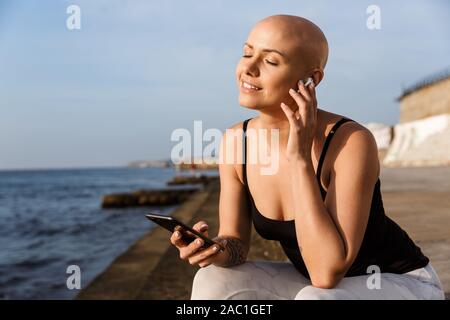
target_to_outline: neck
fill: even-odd
[[[259,116],[255,120],[255,127],[259,129],[266,129],[270,131],[272,129],[278,129],[279,131],[280,147],[283,148],[287,143],[289,135],[289,131],[290,127],[289,122],[284,113],[280,108],[280,112],[273,113],[268,113],[263,111],[259,111]],[[314,134],[315,137],[314,140],[317,138],[318,132],[321,132],[321,126],[320,124],[323,119],[323,115],[320,109],[317,109],[317,118],[316,131]],[[313,147],[315,144],[315,140],[313,142]]]
[[[281,133],[282,132],[288,132],[289,130],[289,122],[284,113],[280,108],[280,112],[274,113],[266,113],[262,111],[261,110],[258,119],[258,127],[271,130],[269,129],[279,129]]]
[[[284,113],[280,107],[280,111],[275,113],[269,113],[262,111],[264,110],[259,111],[258,121],[257,126],[258,128],[271,129],[280,129],[280,132],[289,131],[289,121]],[[317,109],[317,128],[319,124],[323,119],[321,109]]]

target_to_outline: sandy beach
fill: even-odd
[[[450,287],[450,235],[448,231],[450,223],[450,167],[438,167],[434,168],[383,168],[380,177],[383,197],[386,214],[399,224],[423,250],[438,273],[445,290],[447,299],[449,299]],[[157,228],[145,235],[119,257],[100,275],[79,293],[76,299],[189,299],[190,295],[192,280],[198,268],[179,260],[177,250],[170,245],[167,231]],[[188,222],[204,219],[210,224],[210,234],[216,234],[218,226],[218,212],[219,184],[215,182],[196,194],[174,211],[172,215]],[[252,237],[252,245],[248,259],[286,260],[277,242],[263,240],[253,230]]]

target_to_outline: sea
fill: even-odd
[[[150,211],[162,214],[170,214],[177,206],[101,209],[102,196],[111,193],[129,192],[139,189],[170,188],[165,183],[178,173],[172,168],[124,168],[65,169],[0,171],[0,299],[73,299],[80,291],[69,278],[74,274],[74,265],[79,271],[81,288],[85,287],[98,275],[118,256],[125,251],[138,239],[156,226],[143,216]]]

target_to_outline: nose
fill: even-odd
[[[251,58],[244,62],[243,66],[243,70],[245,74],[250,76],[255,77],[259,76],[259,70],[257,64],[257,60],[255,59],[251,59]]]

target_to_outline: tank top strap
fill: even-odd
[[[322,193],[326,192],[325,191],[322,186],[320,178],[324,160],[327,151],[330,143],[335,133],[340,126],[346,122],[354,120],[347,118],[341,118],[338,122],[334,124],[327,136],[320,156],[316,174],[317,179]],[[248,123],[252,118],[248,118],[243,123],[243,139],[242,143],[243,165],[243,177],[244,185],[248,186],[247,177],[246,163],[247,161],[247,143],[246,134]]]
[[[330,131],[327,136],[320,156],[318,165],[316,175],[319,185],[320,188],[322,192],[326,192],[325,191],[322,186],[320,176],[321,178],[321,173],[323,164],[325,157],[327,151],[330,143],[335,133],[340,126],[346,122],[354,120],[347,118],[342,118],[337,122],[335,123]]]
[[[248,123],[252,118],[248,118],[250,119],[246,119],[243,123],[243,139],[242,144],[243,164],[243,177],[244,185],[247,186],[247,173],[246,169],[247,153],[247,141],[246,134]]]

